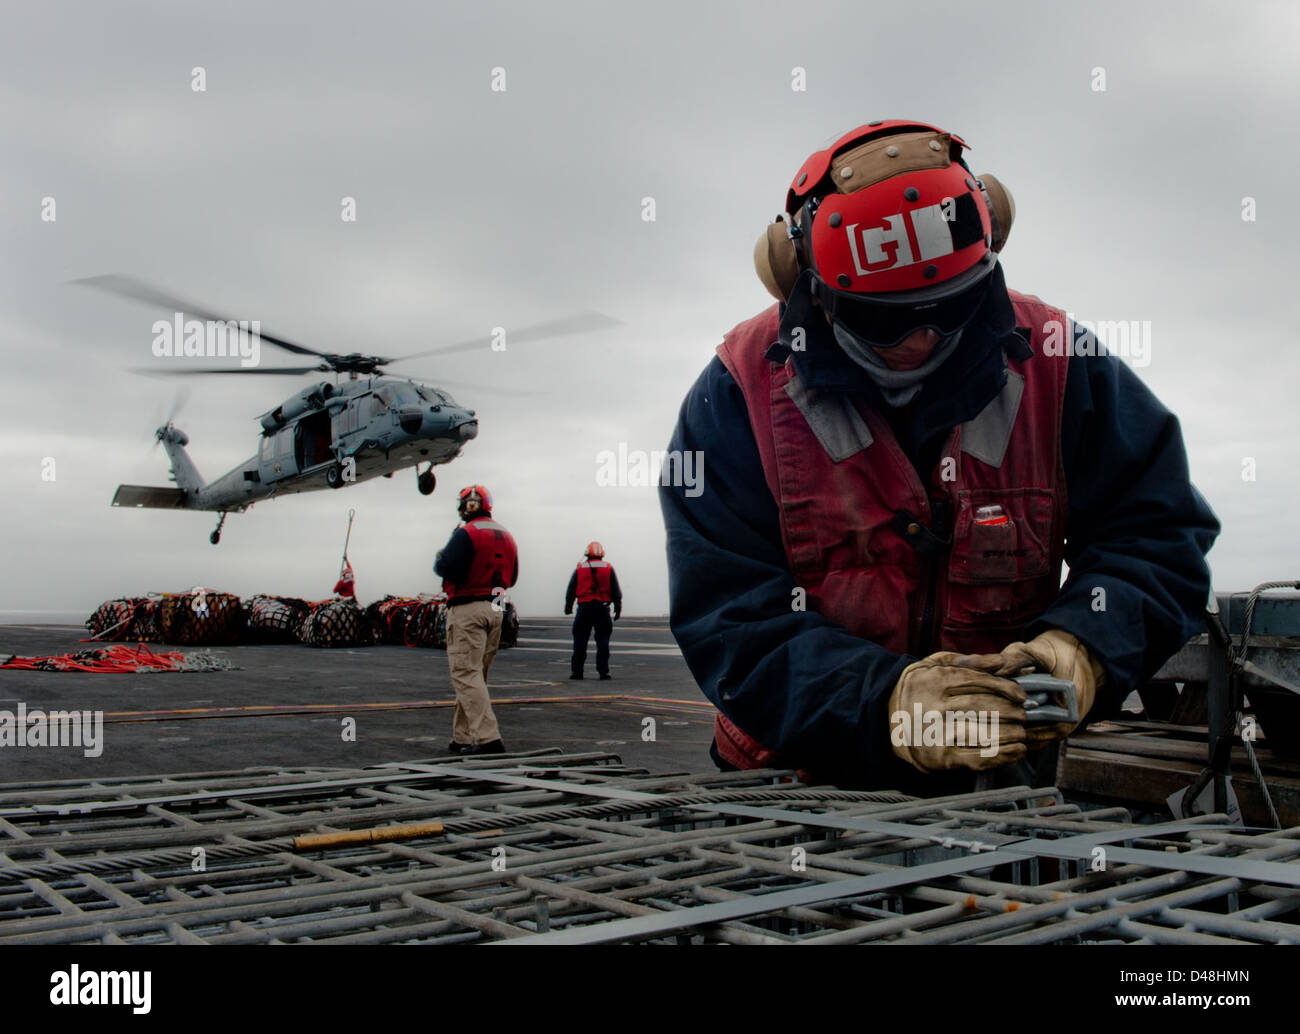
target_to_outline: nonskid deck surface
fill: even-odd
[[[261,766],[361,766],[441,753],[451,737],[454,700],[444,651],[387,646],[358,649],[314,649],[297,645],[210,647],[210,652],[239,666],[232,671],[122,675],[0,671],[0,709],[103,711],[102,752],[90,757],[79,746],[0,749],[0,781],[38,781]],[[616,752],[627,762],[654,772],[708,771],[713,714],[681,658],[663,619],[625,616],[615,625],[610,682],[596,679],[593,642],[589,648],[585,681],[570,681],[571,618],[525,619],[517,647],[499,652],[488,680],[504,742],[511,752],[552,748],[567,752]],[[91,648],[80,625],[0,625],[0,652],[26,656],[58,655]],[[151,650],[195,652],[197,647],[150,644]]]
[[[713,719],[661,620],[627,617],[616,626],[611,681],[569,681],[568,619],[526,620],[518,647],[498,654],[491,687],[509,756],[447,758],[452,699],[444,652],[396,647],[338,650],[272,645],[213,648],[239,670],[139,676],[0,671],[0,708],[104,712],[98,756],[75,746],[6,747],[0,760],[0,943],[320,943],[472,942],[539,937],[582,943],[701,940],[741,943],[934,942],[1300,942],[1300,837],[1216,828],[1217,820],[1141,827],[1119,806],[1083,811],[1053,790],[1002,789],[927,801],[801,785],[793,772],[716,773],[707,758]],[[31,656],[86,649],[78,626],[0,627],[0,652]],[[443,826],[402,839],[306,848],[296,837],[432,822]]]

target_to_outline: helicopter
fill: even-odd
[[[175,487],[119,484],[112,501],[114,507],[202,510],[220,514],[209,541],[218,545],[227,515],[244,511],[256,502],[288,494],[345,487],[414,466],[419,493],[430,496],[437,486],[433,467],[451,462],[478,433],[477,413],[458,404],[445,389],[384,374],[384,367],[416,358],[484,348],[483,338],[444,346],[393,359],[360,353],[328,354],[254,329],[260,341],[295,354],[320,360],[312,366],[270,368],[254,366],[176,370],[140,369],[136,372],[186,376],[220,374],[301,375],[311,373],[334,373],[334,382],[323,380],[304,388],[260,416],[261,437],[253,456],[220,477],[206,483],[186,451],[190,438],[169,419],[153,433],[167,454]],[[182,312],[211,323],[240,326],[143,282],[117,274],[76,281],[121,296],[175,310],[178,328]],[[512,342],[581,333],[617,326],[619,322],[599,313],[589,312],[512,331]]]

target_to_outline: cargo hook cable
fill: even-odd
[[[348,559],[347,551],[350,541],[350,535],[356,509],[348,509],[348,524],[342,556],[339,578],[333,590],[335,594],[350,597],[355,600],[354,575]]]

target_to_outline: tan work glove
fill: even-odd
[[[1014,642],[1005,647],[1000,655],[979,655],[971,660],[987,661],[991,657],[1000,656],[1002,662],[995,670],[997,674],[1009,677],[1021,674],[1024,669],[1034,669],[1072,682],[1076,685],[1080,722],[1085,717],[1095,702],[1097,689],[1104,681],[1104,670],[1072,633],[1059,629],[1049,629],[1028,642]],[[1064,723],[1026,726],[1026,744],[1030,750],[1040,749],[1054,740],[1067,737],[1079,723]]]
[[[941,651],[905,667],[887,703],[892,750],[899,757],[924,773],[959,768],[983,770],[1020,760],[1026,755],[1025,693],[1017,683],[991,673],[1005,662],[1002,655],[973,656]],[[935,736],[934,715],[941,716],[943,735]],[[954,714],[953,732],[961,734],[948,737],[948,714]],[[977,713],[974,722],[955,717],[968,711]],[[916,705],[920,706],[921,721],[918,725]]]

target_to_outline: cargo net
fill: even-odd
[[[503,619],[499,649],[506,649],[515,647],[518,641],[519,629],[518,614],[512,602],[505,603]]]
[[[249,638],[253,641],[290,643],[298,641],[303,622],[313,605],[307,601],[298,598],[258,595],[245,600]]]
[[[367,610],[381,642],[385,644],[432,648],[445,648],[445,595],[440,594],[435,596],[405,597],[387,596],[371,605]]]
[[[376,640],[368,615],[352,599],[342,598],[315,603],[302,620],[298,635],[299,641],[307,645],[320,648],[362,647],[374,645]]]
[[[238,643],[243,638],[245,618],[240,598],[232,594],[197,588],[188,592],[177,594],[164,594],[158,606],[158,620],[163,640],[168,643],[205,645]]]
[[[371,605],[367,610],[381,642],[386,644],[445,649],[447,641],[447,610],[445,593],[433,597],[425,596],[414,598],[389,596]],[[515,647],[518,641],[519,619],[513,603],[505,602],[499,650]]]
[[[99,606],[85,622],[90,639],[112,641],[162,642],[162,633],[158,623],[158,606],[160,599],[156,597],[134,597],[109,600]]]
[[[405,762],[376,768],[306,768],[195,773],[0,787],[0,943],[447,944],[533,939],[589,944],[636,942],[766,944],[1128,943],[1147,944],[1300,943],[1300,829],[1266,832],[1229,826],[1221,814],[1159,825],[1135,825],[1124,808],[1084,811],[1050,788],[1013,787],[931,799],[803,785],[790,771],[652,775],[625,767],[609,753],[539,753]],[[205,870],[192,871],[195,846],[205,848]]]
[[[101,604],[85,622],[91,640],[150,642],[181,644],[297,643],[320,648],[369,646],[379,644],[438,649],[446,649],[447,596],[443,594],[410,597],[386,596],[362,609],[352,599],[338,597],[313,603],[299,598],[258,594],[242,601],[234,595],[198,588],[189,592],[114,599]],[[513,648],[518,642],[519,618],[513,603],[505,602],[499,650]]]

